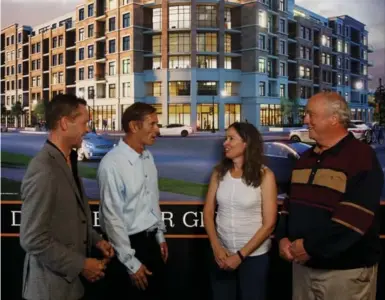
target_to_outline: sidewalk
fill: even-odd
[[[91,200],[100,200],[99,188],[96,180],[92,179],[82,178],[83,182],[86,192],[87,197]],[[160,191],[160,197],[161,201],[203,201],[203,199],[196,197]],[[21,182],[24,176],[26,170],[23,168],[1,168],[1,177]],[[1,188],[4,190],[4,187]]]

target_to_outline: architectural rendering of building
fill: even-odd
[[[264,0],[254,1],[232,0],[180,1],[142,0],[89,0],[74,8],[74,12],[33,28],[14,24],[1,31],[1,100],[8,112],[18,100],[23,103],[25,114],[24,123],[33,123],[33,107],[40,101],[49,99],[57,93],[74,93],[87,100],[90,110],[90,117],[98,129],[120,130],[121,115],[125,108],[138,100],[156,106],[160,124],[183,123],[201,130],[217,129],[223,130],[234,121],[246,120],[258,126],[281,126],[288,123],[301,123],[307,99],[321,90],[337,90],[350,104],[353,118],[370,121],[372,114],[367,102],[369,73],[368,53],[374,50],[368,43],[368,34],[363,23],[348,16],[325,18],[296,5],[293,0]],[[5,113],[1,121],[13,124],[13,117]]]

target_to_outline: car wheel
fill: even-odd
[[[302,140],[298,137],[300,136],[294,135],[290,138],[290,140],[295,142],[299,142]]]
[[[181,136],[184,137],[188,136],[188,131],[187,130],[184,130],[181,132]]]

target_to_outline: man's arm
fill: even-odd
[[[142,263],[134,256],[135,250],[131,248],[130,240],[125,229],[123,212],[122,208],[124,199],[122,198],[121,191],[123,187],[121,179],[116,171],[116,165],[110,161],[102,161],[99,167],[97,178],[100,190],[101,199],[100,206],[100,214],[101,224],[110,242],[116,251],[118,259],[127,267],[130,274],[135,274],[139,269]]]
[[[36,257],[40,262],[48,267],[52,271],[60,274],[69,282],[73,281],[82,271],[86,257],[70,249],[53,238],[51,234],[50,222],[53,212],[57,195],[56,188],[58,184],[55,179],[54,174],[48,172],[44,166],[40,166],[32,163],[22,183],[21,191],[23,200],[21,216],[20,235],[20,243],[23,249],[28,253]]]
[[[327,227],[323,227],[322,230],[313,233],[304,240],[304,247],[307,253],[312,257],[331,258],[345,251],[355,243],[360,240],[371,226],[375,216],[379,209],[381,192],[384,182],[384,174],[373,150],[372,153],[372,164],[367,170],[363,170],[348,182],[344,199],[335,210]]]

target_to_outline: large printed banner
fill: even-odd
[[[195,202],[189,201],[188,202],[174,201],[167,202],[163,201],[161,205],[162,216],[166,226],[167,232],[166,236],[169,238],[206,238],[207,236],[205,232],[203,218],[203,204],[199,201]],[[21,201],[9,201],[3,200],[1,203],[1,237],[18,237],[21,215]],[[99,214],[99,201],[89,201],[92,213],[92,221],[93,225],[96,229],[100,229]],[[381,238],[385,238],[385,217],[381,217]],[[381,201],[381,212],[382,216],[385,216],[385,201]],[[280,200],[278,204],[282,204]]]

